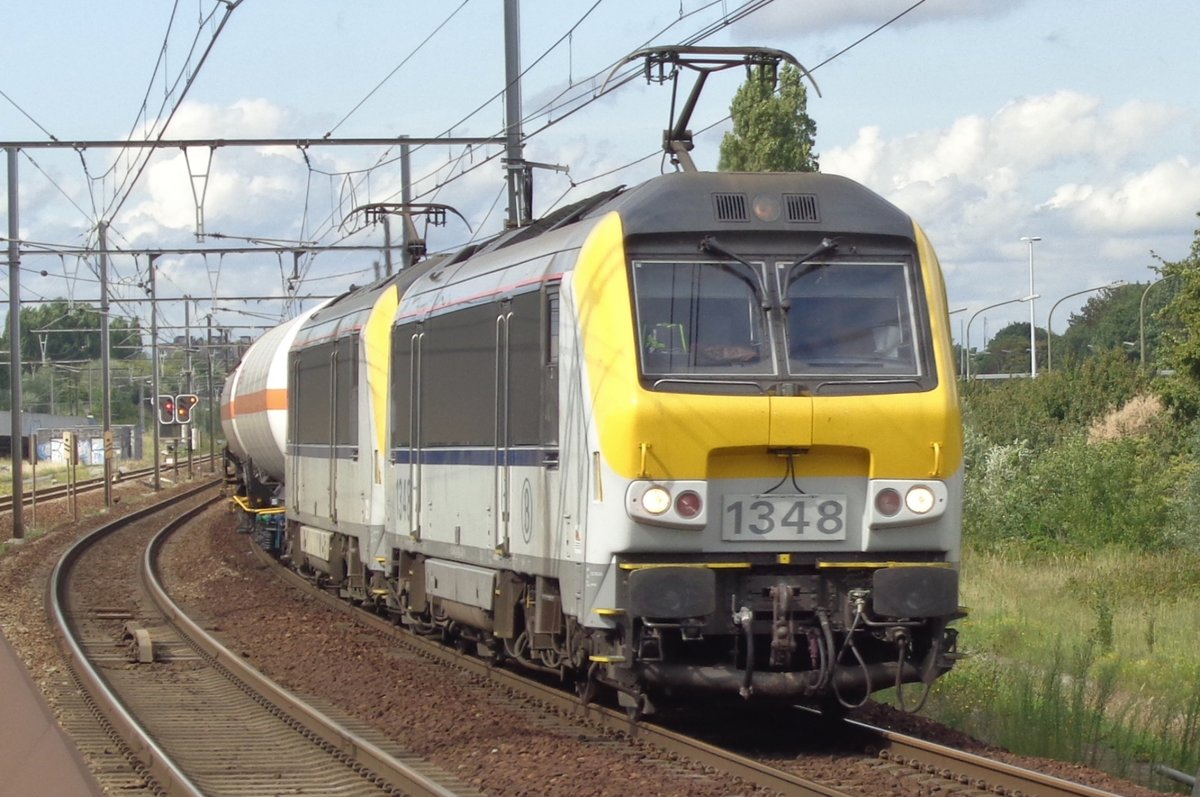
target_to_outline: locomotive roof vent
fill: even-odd
[[[813,194],[785,194],[786,217],[789,222],[818,222],[820,218],[817,196]]]
[[[713,193],[716,220],[720,221],[735,222],[749,222],[747,203],[745,194],[737,193]]]

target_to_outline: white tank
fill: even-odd
[[[277,481],[283,481],[288,417],[287,383],[288,379],[288,352],[301,326],[323,303],[263,334],[246,352],[238,366],[227,378],[222,393],[220,406],[222,425],[229,449],[242,460],[250,459],[259,472]]]

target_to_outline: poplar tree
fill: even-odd
[[[814,152],[816,124],[807,113],[807,94],[799,69],[788,63],[778,72],[778,92],[764,68],[755,69],[735,95],[730,107],[734,130],[725,135],[720,146],[719,171],[765,171],[804,172],[819,171],[818,158]]]

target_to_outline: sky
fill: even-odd
[[[671,103],[671,87],[633,79],[598,97],[606,76],[625,55],[644,46],[677,44],[706,31],[702,44],[767,46],[785,50],[811,70],[808,111],[815,121],[821,170],[859,180],[911,215],[928,232],[944,268],[955,336],[975,346],[1010,322],[1030,320],[1028,302],[982,308],[1027,296],[1033,256],[1036,325],[1060,332],[1096,289],[1117,281],[1148,283],[1156,278],[1152,265],[1188,256],[1200,209],[1200,64],[1191,41],[1200,27],[1200,6],[1192,0],[750,0],[522,0],[520,11],[525,158],[561,168],[535,172],[536,214],[620,184],[633,185],[668,169],[659,150]],[[308,0],[155,0],[14,2],[5,7],[6,42],[0,50],[0,138],[4,143],[146,139],[493,137],[503,133],[504,48],[502,0],[312,2]],[[314,145],[307,147],[146,150],[22,148],[17,159],[22,299],[99,300],[95,248],[98,222],[106,221],[109,247],[130,251],[261,246],[262,242],[378,247],[384,231],[351,211],[366,203],[399,201],[399,148]],[[372,279],[379,251],[359,250],[304,256],[266,252],[162,256],[156,261],[159,297],[188,297],[190,323],[229,327],[251,337],[316,300],[280,302],[291,284],[302,298],[329,295]],[[414,198],[452,205],[463,215],[426,232],[432,252],[500,231],[506,210],[499,146],[413,146]],[[710,79],[692,120],[699,168],[714,168],[730,101],[745,72],[735,68]],[[149,324],[145,254],[109,258],[114,313]],[[160,303],[161,340],[182,334],[183,302]],[[8,198],[0,194],[0,211],[9,230]]]

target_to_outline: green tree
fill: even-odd
[[[764,67],[754,70],[736,94],[731,104],[733,130],[725,135],[720,146],[719,171],[759,171],[814,172],[819,170],[818,159],[813,151],[817,125],[806,112],[807,96],[800,71],[792,65],[785,65],[778,73],[778,93],[775,89],[771,71]]]
[[[101,358],[101,313],[90,305],[70,302],[60,299],[43,304],[24,307],[20,312],[22,361],[27,362],[54,362],[94,360]],[[134,359],[143,357],[141,331],[137,321],[114,318],[110,320],[110,356],[114,359]],[[9,343],[9,332],[7,324],[0,338],[0,345],[7,350]]]
[[[1062,345],[1055,339],[1054,363],[1067,364],[1072,357],[1081,360],[1101,350],[1124,350],[1136,355],[1138,350],[1141,300],[1148,283],[1136,283],[1127,285],[1106,288],[1092,296],[1078,313],[1073,313],[1069,319],[1069,327],[1062,337]],[[1149,295],[1146,322],[1148,360],[1157,343],[1157,326],[1150,323],[1152,311],[1165,301],[1168,292],[1164,289]]]
[[[1030,326],[1028,322],[1014,322],[997,331],[983,351],[975,355],[972,368],[972,374],[1028,374],[1031,369],[1029,352],[1030,336]],[[1045,334],[1043,330],[1038,329],[1036,338],[1039,362],[1045,363]]]
[[[51,404],[67,406],[70,402],[49,401],[49,387],[42,393],[42,381],[49,385],[49,378],[42,375],[31,377],[42,363],[72,363],[79,367],[85,363],[99,361],[101,357],[100,312],[88,304],[72,303],[60,299],[43,304],[24,307],[20,312],[21,335],[20,350],[26,378],[33,379],[29,384],[31,407],[39,401],[47,405],[30,411],[48,411]],[[115,318],[110,321],[110,355],[113,360],[135,360],[144,358],[142,334],[138,321]],[[8,408],[10,404],[10,376],[8,367],[0,367],[0,408]],[[6,322],[0,337],[0,349],[10,351],[9,328]]]
[[[1189,256],[1177,262],[1164,262],[1160,270],[1164,279],[1171,278],[1173,293],[1165,306],[1154,316],[1162,326],[1160,341],[1161,365],[1175,372],[1163,382],[1161,390],[1164,399],[1173,410],[1186,419],[1200,418],[1200,229],[1196,229]]]

